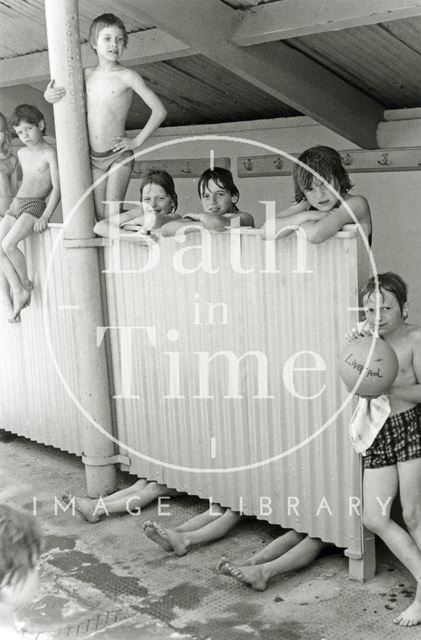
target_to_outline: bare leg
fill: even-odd
[[[196,516],[195,516],[184,523],[176,527],[175,530],[181,532],[193,531],[201,528],[215,521],[215,518],[217,518],[225,513],[225,509],[220,506],[219,504],[213,503],[207,511]]]
[[[106,194],[107,178],[105,178],[94,187],[93,193],[95,212],[95,216],[97,221],[104,219],[105,215],[104,213],[105,209],[104,201],[106,200]],[[93,184],[106,173],[92,166],[92,178]]]
[[[291,548],[278,558],[266,563],[249,566],[238,566],[225,563],[225,569],[228,569],[228,574],[245,584],[251,587],[255,590],[262,591],[266,589],[268,581],[274,577],[291,571],[295,571],[309,565],[319,554],[323,547],[327,544],[318,539],[307,537]]]
[[[306,538],[306,534],[297,532],[295,530],[291,530],[280,536],[265,546],[266,547],[250,558],[250,560],[247,564],[252,565],[265,563],[280,557],[298,544]]]
[[[5,310],[6,318],[13,318],[13,303],[11,295],[10,287],[9,283],[4,275],[2,271],[0,271],[0,306]],[[20,322],[20,317],[18,316],[14,321]],[[1,266],[1,259],[0,264]]]
[[[36,218],[27,213],[23,213],[12,227],[3,241],[3,248],[7,256],[13,265],[24,287],[32,285],[27,273],[27,268],[25,256],[18,247],[18,244],[23,240],[32,234]]]
[[[205,526],[211,522],[217,517],[220,517],[225,511],[219,504],[211,504],[210,508],[205,512],[197,515],[182,524],[175,527],[174,531],[180,532],[193,531]],[[160,533],[168,531],[162,527],[158,526],[156,522],[146,520],[143,526],[144,533],[153,541],[167,551],[174,551],[173,546],[166,536],[162,536]]]
[[[415,599],[411,606],[393,621],[403,626],[412,626],[421,622],[421,594],[420,590],[421,578],[421,554],[415,541],[403,528],[389,518],[392,503],[398,489],[398,469],[395,465],[376,469],[366,469],[364,474],[363,483],[364,507],[364,524],[381,538],[398,559],[403,563],[416,579],[417,583],[417,591]],[[414,477],[411,482],[415,482]]]
[[[175,495],[177,492],[155,482],[145,483],[146,481],[140,480],[132,486],[100,499],[94,499],[79,497],[75,497],[75,505],[77,510],[84,519],[91,523],[96,523],[105,515],[121,513],[131,513],[138,512],[143,508],[155,500],[158,496],[168,496]],[[67,491],[63,496],[64,500],[69,501],[73,498]]]
[[[117,491],[104,497],[104,502],[110,503],[115,500],[125,497],[129,497],[143,490],[147,486],[148,482],[145,478],[141,478],[133,484],[123,489]]]
[[[120,165],[118,169],[112,172],[107,178],[106,191],[106,196],[105,200],[107,201],[104,206],[104,216],[107,218],[114,213],[116,213],[115,208],[111,203],[124,201],[131,176],[133,165],[133,160],[132,160],[123,165]],[[119,163],[114,163],[110,169],[110,170],[118,164]]]
[[[421,459],[415,459],[404,462],[400,462],[397,466],[398,470],[400,495],[404,520],[410,535],[421,552]],[[421,575],[415,575],[417,582],[417,589],[414,602],[397,617],[394,622],[402,626],[413,626],[421,623]]]
[[[24,288],[13,266],[1,247],[4,239],[16,221],[12,216],[4,216],[0,222],[0,265],[2,277],[1,288],[1,296],[6,312],[7,317],[10,322],[20,321],[20,316],[14,316],[13,309],[13,302],[11,293],[11,289],[23,291]]]
[[[2,270],[12,289],[13,303],[13,319],[17,318],[21,310],[27,305],[31,295],[32,285],[27,273],[25,256],[18,248],[18,244],[33,233],[35,218],[28,214],[24,213],[12,225],[2,240],[1,265]],[[11,217],[7,216],[1,221],[0,225],[6,224],[10,225],[10,222],[6,219]]]
[[[196,530],[208,524],[225,512],[224,508],[217,504],[212,504],[206,512],[202,513],[175,527],[175,531],[183,532]],[[155,523],[147,519],[143,526],[146,534],[146,529],[150,528],[155,529]],[[153,534],[149,536],[153,539],[157,537]]]
[[[183,556],[194,546],[216,540],[222,537],[232,529],[241,518],[240,514],[227,508],[224,513],[217,517],[200,528],[192,531],[181,531],[174,529],[165,529],[154,523],[155,532],[159,535],[152,538],[147,529],[145,532],[150,538],[164,548],[170,543],[174,552],[179,556]]]
[[[278,537],[267,545],[260,551],[244,562],[241,566],[252,566],[269,562],[283,555],[296,545],[300,543],[306,536],[306,534],[291,530]],[[226,574],[230,574],[230,572],[226,565],[231,566],[231,565],[226,556],[222,556],[217,564],[217,570],[221,573]]]

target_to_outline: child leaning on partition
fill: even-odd
[[[421,623],[421,327],[408,323],[407,286],[400,276],[391,272],[378,274],[378,296],[376,290],[376,278],[371,278],[361,293],[367,321],[361,328],[355,327],[347,335],[347,340],[358,340],[359,335],[367,335],[376,332],[395,350],[399,364],[399,372],[391,388],[386,392],[390,405],[390,414],[383,426],[367,450],[364,459],[363,494],[363,519],[365,526],[379,536],[400,561],[406,566],[416,580],[417,588],[414,602],[393,621],[402,626],[413,626]],[[393,501],[399,491],[406,531],[390,518]],[[379,319],[376,328],[376,309]]]
[[[133,151],[144,143],[165,118],[166,110],[157,95],[147,87],[141,76],[133,69],[122,66],[119,61],[128,43],[128,35],[124,24],[117,16],[107,13],[96,17],[89,28],[89,43],[98,56],[98,66],[84,68],[87,103],[87,118],[92,176],[94,183],[114,166],[133,155]],[[94,191],[95,211],[98,220],[111,215],[112,211],[110,203],[124,201],[134,162],[126,162],[96,185]],[[140,133],[135,137],[127,137],[125,131],[126,119],[134,92],[151,109],[151,115]],[[44,94],[45,99],[53,104],[65,95],[65,88],[55,86],[55,81],[51,80]]]
[[[60,198],[60,190],[56,150],[44,139],[46,127],[43,115],[35,106],[23,104],[15,108],[10,121],[14,131],[24,145],[17,153],[22,169],[22,182],[17,193],[0,223],[0,268],[10,287],[11,295],[7,301],[8,307],[7,317],[10,322],[20,321],[20,311],[29,304],[33,285],[28,275],[25,257],[18,247],[19,243],[34,232],[44,232]],[[49,195],[48,204],[45,200]]]
[[[232,174],[229,170],[219,167],[208,168],[201,176],[198,183],[198,193],[201,201],[203,213],[187,213],[180,219],[168,223],[161,228],[160,234],[165,237],[174,235],[181,229],[188,233],[203,228],[214,231],[222,232],[229,229],[232,219],[238,219],[241,226],[255,227],[253,217],[248,213],[240,211],[237,206],[239,198],[239,191],[233,180]]]
[[[173,178],[168,172],[161,170],[151,170],[142,181],[140,189],[140,204],[133,208],[97,222],[94,228],[95,234],[113,239],[131,242],[137,244],[147,244],[154,241],[156,235],[149,235],[151,231],[155,230],[169,222],[181,218],[176,212],[178,205],[178,199]]]
[[[350,195],[352,185],[348,173],[344,167],[339,153],[330,147],[322,146],[315,146],[304,151],[298,158],[305,167],[295,162],[293,170],[293,176],[295,191],[295,203],[276,216],[275,223],[269,219],[263,226],[261,232],[264,239],[280,238],[288,235],[300,227],[305,233],[308,241],[316,244],[321,243],[335,235],[345,225],[358,221],[361,230],[367,238],[371,246],[372,227],[370,209],[366,198],[360,195]],[[340,198],[328,187],[330,186],[339,194]],[[314,173],[305,168],[313,169]]]
[[[15,614],[17,610],[30,604],[38,589],[38,564],[41,551],[41,536],[33,516],[6,504],[0,504],[0,638],[7,640],[17,640],[25,638],[16,630],[15,619]]]

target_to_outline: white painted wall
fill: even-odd
[[[46,122],[48,135],[54,136],[54,123],[53,106],[45,100],[41,92],[27,85],[21,85],[17,86],[0,88],[0,112],[8,118],[9,118],[15,108],[20,104],[30,104],[35,106],[41,111],[45,118]]]

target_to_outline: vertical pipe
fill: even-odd
[[[91,185],[91,174],[89,161],[84,92],[83,72],[81,61],[78,10],[77,0],[45,0],[47,35],[51,78],[66,89],[66,96],[54,105],[54,111],[64,224],[66,240],[93,238],[94,212],[92,194],[72,213],[73,207]],[[67,312],[74,314],[75,332],[73,347],[77,352],[80,369],[81,387],[85,390],[79,399],[86,412],[108,433],[112,434],[112,417],[108,371],[104,342],[98,349],[96,345],[97,326],[105,326],[101,294],[100,271],[97,247],[67,248],[67,266],[72,298],[71,303],[76,309]],[[82,431],[82,444],[84,452],[87,489],[88,495],[94,497],[114,491],[116,483],[115,466],[105,461],[114,454],[114,443],[85,419]]]

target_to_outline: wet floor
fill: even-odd
[[[125,515],[105,518],[99,523],[91,525],[69,510],[62,511],[61,492],[66,488],[81,496],[85,493],[83,465],[77,457],[3,433],[0,442],[0,498],[35,512],[46,536],[41,571],[41,588],[32,605],[18,616],[25,630],[38,640],[69,638],[92,638],[104,640],[162,640],[183,638],[197,640],[327,640],[348,639],[359,640],[419,638],[420,629],[403,629],[392,624],[393,618],[409,604],[414,593],[414,583],[408,573],[388,554],[381,550],[377,577],[364,585],[348,580],[347,561],[341,553],[330,553],[319,558],[307,569],[279,577],[263,592],[256,592],[230,577],[218,574],[215,565],[222,554],[240,562],[260,549],[282,532],[279,528],[251,519],[243,520],[222,540],[193,550],[184,557],[178,557],[162,549],[143,535],[142,524],[146,519],[159,520],[165,526],[174,526],[205,510],[208,504],[193,497],[182,496],[171,499],[169,516],[159,516],[156,505],[149,506],[138,516]],[[119,474],[119,486],[126,486],[135,480],[126,474]]]

